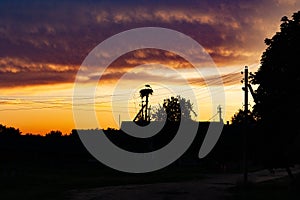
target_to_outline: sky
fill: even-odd
[[[195,93],[193,102],[199,115],[194,120],[206,121],[219,119],[215,115],[217,110],[216,105],[212,103],[210,89],[218,93],[214,86],[222,86],[225,92],[225,102],[220,103],[223,110],[223,117],[225,121],[229,120],[238,109],[243,107],[242,75],[240,73],[247,64],[249,71],[254,72],[258,69],[261,56],[266,47],[263,39],[272,37],[279,29],[281,16],[290,16],[300,9],[300,2],[296,0],[221,0],[181,1],[177,0],[159,1],[155,0],[119,1],[61,1],[56,0],[44,1],[26,1],[0,0],[0,124],[19,128],[23,133],[44,134],[53,130],[59,130],[67,134],[74,128],[103,128],[112,127],[117,128],[121,120],[132,120],[139,109],[140,100],[138,91],[146,84],[150,84],[155,91],[149,100],[153,108],[170,96],[179,95],[188,99],[193,98],[186,91]],[[90,78],[86,81],[87,86],[97,81],[97,87],[93,107],[99,120],[99,127],[89,126],[89,116],[83,117],[87,121],[86,125],[79,127],[74,121],[73,105],[75,81],[79,71],[84,69],[82,65],[85,59],[96,46],[119,33],[142,27],[159,27],[177,31],[198,42],[213,60],[218,73],[214,70],[212,65],[204,63],[198,63],[205,75],[201,77],[193,71],[193,65],[185,58],[175,53],[159,49],[139,49],[122,54],[107,66],[102,66],[100,60],[93,74],[96,79]],[[83,106],[90,103],[83,96],[77,95]],[[185,49],[191,57],[197,57],[199,52]],[[100,81],[98,81],[99,74],[98,69],[103,71]],[[217,76],[221,77],[222,81],[215,81]],[[178,94],[174,88],[181,89]],[[192,90],[187,90],[187,85]],[[185,78],[186,83],[181,82]]]

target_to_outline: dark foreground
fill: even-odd
[[[300,198],[299,181],[300,176],[296,175],[296,179],[292,182],[285,176],[287,175],[278,169],[274,175],[268,174],[270,173],[265,170],[250,173],[250,182],[245,189],[240,181],[241,175],[239,174],[208,174],[200,180],[166,183],[147,184],[139,185],[131,185],[107,187],[97,188],[82,190],[77,189],[68,191],[65,195],[65,199],[84,200],[98,200],[102,199],[121,200],[133,199],[154,200],[164,200],[168,199],[177,200],[184,199],[189,200],[217,200],[230,199],[234,200],[243,199],[262,199],[266,200],[271,199],[296,199]],[[300,173],[300,168],[294,168],[293,173]]]
[[[92,157],[84,147],[76,134],[68,136],[59,136],[53,135],[48,137],[34,136],[0,136],[0,199],[9,200],[35,200],[90,199],[165,199],[262,199],[284,199],[283,196],[300,197],[294,189],[298,185],[298,181],[292,185],[286,180],[280,182],[276,181],[270,185],[259,183],[246,191],[236,188],[240,183],[242,165],[240,161],[242,157],[241,152],[242,147],[240,131],[228,127],[224,128],[222,135],[214,149],[205,159],[199,160],[197,156],[207,126],[203,126],[190,148],[178,161],[163,169],[151,173],[141,174],[129,174],[113,170],[103,165]],[[136,146],[139,142],[125,138],[121,135],[117,135],[111,130],[111,139],[116,139],[116,143],[123,145],[125,149],[134,146],[136,151],[145,152],[144,145]],[[261,152],[251,151],[252,159],[249,163],[249,171],[261,171],[264,167],[254,160]],[[262,182],[274,178],[264,169],[262,176],[255,176],[254,182]],[[156,139],[156,148],[160,147],[162,143],[172,139],[168,136],[161,139]],[[271,186],[276,188],[275,192],[271,190]],[[122,142],[126,139],[126,143]]]

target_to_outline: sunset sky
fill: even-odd
[[[87,55],[99,44],[114,35],[127,30],[143,27],[159,27],[171,29],[183,33],[201,44],[214,61],[223,80],[226,102],[222,107],[225,113],[224,120],[230,120],[234,113],[243,106],[242,76],[240,73],[246,65],[250,67],[249,71],[255,72],[259,66],[259,61],[262,53],[265,49],[264,39],[273,36],[279,29],[281,16],[290,16],[300,9],[300,1],[294,0],[221,0],[179,1],[174,0],[162,1],[155,0],[123,1],[75,1],[18,1],[8,0],[0,2],[0,124],[18,128],[24,133],[44,134],[53,130],[60,130],[64,133],[69,133],[73,128],[77,128],[73,119],[72,103],[74,82],[76,78],[76,74]],[[170,87],[180,88],[178,73],[187,79],[197,99],[197,120],[205,121],[219,119],[215,116],[216,108],[212,108],[208,86],[204,83],[203,78],[211,79],[213,84],[220,84],[213,81],[217,74],[211,74],[210,65],[201,64],[203,70],[210,77],[200,77],[191,70],[192,66],[187,60],[171,52],[155,49],[142,49],[122,55],[111,63],[101,78],[96,92],[95,105],[96,114],[99,119],[100,128],[118,127],[118,116],[123,120],[131,120],[139,109],[140,100],[138,92],[145,84],[150,83],[155,92],[150,98],[152,107],[163,102],[164,98],[176,95],[170,91]],[[179,95],[189,98],[183,91]],[[98,128],[89,126],[78,128]],[[113,106],[114,114],[110,114]],[[192,55],[197,53],[190,51]],[[99,68],[104,67],[99,64]]]

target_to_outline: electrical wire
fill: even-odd
[[[6,105],[11,106],[18,106],[15,108],[4,108],[0,109],[0,111],[22,111],[44,109],[73,109],[73,103],[71,103],[75,98],[76,102],[80,101],[83,103],[75,103],[76,109],[83,109],[80,107],[78,108],[77,106],[83,106],[94,105],[96,109],[94,110],[101,112],[111,112],[111,110],[97,109],[98,105],[102,108],[108,108],[112,106],[104,104],[119,102],[128,102],[132,100],[134,101],[134,106],[127,106],[116,104],[113,105],[114,108],[120,109],[124,108],[131,109],[136,109],[136,100],[140,97],[136,97],[135,94],[128,100],[127,96],[133,93],[127,92],[123,93],[115,94],[100,95],[90,96],[53,96],[49,95],[45,96],[16,96],[10,97],[4,96],[0,96],[0,106]],[[189,84],[192,85],[214,86],[231,85],[236,89],[237,85],[233,85],[241,81],[237,77],[237,72],[242,70],[239,69],[232,72],[225,74],[220,77],[213,77],[205,79],[190,81]],[[213,93],[207,94],[208,87],[191,87],[180,91],[180,95],[189,92],[194,92],[197,100],[203,100],[209,98],[216,93],[221,92],[224,88],[213,90]],[[162,96],[170,94],[169,90],[168,92],[160,93],[160,97],[156,96],[150,101],[158,100]],[[164,87],[154,89],[158,91],[167,89]],[[93,100],[93,102],[83,102],[88,100]],[[106,98],[111,98],[111,100],[103,100]],[[206,91],[204,96],[203,94],[205,89]],[[225,91],[231,90],[227,88]],[[121,110],[117,111],[125,112]]]

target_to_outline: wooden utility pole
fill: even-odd
[[[244,184],[247,184],[248,180],[248,172],[247,155],[247,134],[248,116],[248,68],[249,67],[245,66],[244,75],[244,116],[245,116],[243,136],[243,164],[244,180]]]

